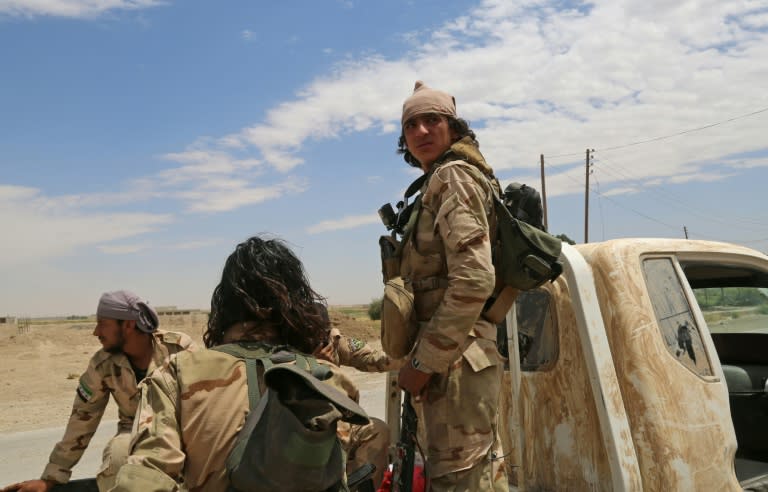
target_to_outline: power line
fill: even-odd
[[[650,221],[655,222],[675,231],[679,231],[679,227],[662,221],[630,207],[624,205],[615,200],[596,189],[590,187],[588,190],[607,200],[619,207],[629,211]],[[756,239],[734,241],[688,231],[689,236],[704,240],[734,242],[745,245],[749,244],[760,243],[768,241],[768,237]],[[573,170],[557,174],[564,176],[580,185],[582,184],[580,180],[570,175]],[[601,220],[602,218],[602,206],[601,208]]]
[[[658,187],[643,187],[644,189],[649,190],[666,200],[673,202],[691,214],[710,221],[754,232],[761,232],[766,230],[766,224],[737,217],[724,218],[710,213],[702,213],[684,202],[677,196],[671,193],[664,191]],[[641,178],[633,175],[624,168],[616,164],[614,160],[609,161],[603,157],[597,159],[598,163],[602,161],[611,165],[611,167],[605,166],[596,166],[597,169],[604,171],[616,177],[623,178],[639,186],[643,186]],[[742,224],[737,224],[734,222],[741,222]],[[747,226],[755,226],[758,228],[752,227]]]
[[[603,215],[603,210],[600,189],[600,184],[598,179],[595,174],[594,178],[598,195],[598,204],[600,212],[601,225],[602,233],[602,240],[605,241],[605,223]]]
[[[707,129],[717,126],[762,113],[768,111],[768,107],[756,111],[730,118],[729,119],[706,125],[699,127],[681,131],[675,133],[632,142],[615,146],[594,149],[598,151],[603,151],[614,150],[667,139],[682,135]],[[581,152],[575,152],[573,153],[569,153],[553,155],[546,155],[548,159],[581,155]]]
[[[679,227],[674,225],[669,224],[638,211],[629,207],[623,205],[604,194],[597,191],[590,187],[590,191],[602,197],[620,207],[630,211],[638,215],[647,219],[665,226],[676,231],[679,230]],[[581,185],[581,182],[574,178],[564,173],[562,174]]]

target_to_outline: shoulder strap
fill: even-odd
[[[251,410],[255,408],[261,396],[260,387],[258,379],[258,363],[261,363],[265,371],[270,369],[273,365],[295,361],[297,366],[308,372],[321,381],[329,378],[331,374],[331,369],[318,363],[316,358],[295,352],[288,345],[274,346],[261,342],[242,341],[213,347],[211,349],[240,358],[245,362],[248,388],[249,406]]]
[[[419,193],[416,197],[412,206],[408,221],[403,229],[404,233],[400,245],[398,254],[402,251],[409,239],[411,239],[413,230],[417,223],[421,210],[421,201],[423,193]],[[417,192],[422,190],[437,168],[443,164],[442,162],[436,164],[426,173],[420,176],[409,185],[404,195],[405,202]],[[418,252],[418,248],[415,237],[413,236],[414,247]]]
[[[272,350],[272,346],[258,342],[242,342],[216,346],[210,349],[218,351],[240,358],[244,361],[246,368],[247,384],[248,388],[249,406],[251,410],[255,408],[261,396],[260,387],[258,380],[258,362],[261,362],[265,369],[269,369],[273,364],[269,356]]]

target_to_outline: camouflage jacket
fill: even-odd
[[[331,339],[335,341],[334,362],[337,365],[351,366],[361,371],[368,372],[385,372],[399,369],[404,361],[391,358],[381,350],[372,347],[362,340],[355,338],[345,336],[336,328],[331,329]]]
[[[172,358],[168,366],[155,372],[145,379],[134,429],[131,455],[127,464],[120,469],[114,491],[175,491],[183,489],[192,492],[228,490],[226,460],[249,411],[248,388],[244,361],[231,355],[213,350],[181,353]],[[358,402],[359,394],[353,383],[328,361],[318,361],[332,367],[332,376],[327,382]],[[259,365],[260,382],[263,368]]]
[[[495,182],[485,178],[493,173],[476,147],[466,138],[454,144],[440,161],[433,165],[432,175],[423,185],[421,211],[411,236],[403,248],[400,272],[405,282],[414,291],[414,310],[420,325],[416,348],[412,356],[418,359],[423,366],[435,372],[442,373],[463,353],[470,355],[484,353],[483,348],[496,338],[496,327],[480,317],[485,301],[492,295],[495,285],[495,274],[492,262],[491,235],[496,223],[493,201]],[[468,361],[473,365],[483,366],[492,361]],[[466,350],[479,339],[486,340],[472,350]]]
[[[91,359],[87,369],[80,378],[73,405],[72,412],[61,441],[57,443],[52,452],[41,478],[65,484],[71,476],[71,469],[80,459],[97,429],[111,394],[118,406],[118,432],[130,432],[139,401],[139,394],[135,374],[127,357],[123,353],[112,354],[101,349]],[[154,349],[148,372],[167,363],[170,355],[183,350],[195,350],[196,346],[190,337],[182,333],[158,330],[154,335]]]

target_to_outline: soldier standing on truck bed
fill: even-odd
[[[152,370],[167,363],[171,354],[196,348],[190,337],[182,333],[158,330],[159,321],[156,312],[136,295],[126,290],[103,293],[97,306],[97,324],[92,335],[98,337],[103,347],[91,359],[87,369],[80,378],[71,415],[62,440],[56,444],[40,479],[21,482],[7,486],[3,491],[37,492],[48,491],[55,485],[69,482],[71,470],[80,459],[97,429],[111,394],[118,406],[118,432],[109,442],[103,452],[103,462],[96,479],[100,491],[112,488],[119,467],[127,460],[130,435],[140,396],[137,385]]]
[[[496,345],[496,326],[481,317],[484,304],[494,291],[495,279],[491,248],[491,232],[496,222],[493,200],[495,192],[491,169],[480,152],[475,135],[466,121],[457,117],[455,99],[447,93],[430,88],[418,80],[412,95],[403,103],[399,149],[407,163],[422,170],[426,177],[421,189],[421,205],[409,238],[402,246],[399,272],[414,297],[414,314],[420,325],[416,342],[399,374],[399,386],[414,396],[414,407],[420,406],[427,438],[427,472],[433,491],[454,490],[508,490],[497,429],[498,406],[503,366]]]

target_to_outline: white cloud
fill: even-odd
[[[201,138],[183,150],[161,156],[180,165],[135,181],[127,192],[67,196],[58,200],[73,207],[160,197],[182,200],[188,212],[205,213],[223,212],[301,192],[309,186],[305,178],[285,174],[306,163],[302,151],[306,142],[342,139],[359,132],[398,133],[400,108],[418,78],[456,95],[460,115],[469,120],[477,132],[484,153],[502,179],[538,183],[538,154],[546,155],[548,196],[583,192],[583,174],[578,165],[584,148],[594,148],[603,168],[595,168],[606,194],[614,187],[640,189],[653,183],[724,179],[735,169],[766,165],[764,156],[733,159],[728,155],[753,155],[764,146],[762,133],[768,113],[685,135],[638,146],[622,146],[695,128],[768,106],[768,97],[762,89],[768,73],[768,32],[755,30],[765,22],[765,1],[737,4],[706,0],[671,3],[660,0],[600,1],[563,8],[561,2],[541,0],[514,2],[487,0],[465,15],[424,33],[411,33],[414,49],[397,60],[371,54],[337,64],[331,72],[308,83],[291,98],[272,107],[261,121],[228,135]],[[312,233],[370,223],[349,218],[314,225]],[[254,34],[246,29],[240,33],[247,40]],[[130,2],[133,7],[154,2]],[[709,15],[692,14],[708,9]]]
[[[278,198],[287,194],[304,192],[309,184],[304,177],[288,176],[266,169],[263,160],[246,157],[238,158],[231,152],[239,150],[230,146],[229,151],[216,149],[222,142],[211,142],[200,140],[182,152],[170,153],[160,156],[165,160],[180,163],[181,166],[166,169],[154,175],[137,179],[132,187],[154,197],[174,198],[183,202],[188,212],[207,213],[215,213],[228,211]]]
[[[97,248],[101,251],[106,254],[122,255],[135,253],[144,250],[148,249],[151,245],[148,243],[138,243],[136,244],[123,244],[105,245],[101,245]]]
[[[694,182],[713,182],[721,180],[734,175],[734,173],[707,173],[697,172],[692,174],[686,174],[671,176],[668,180],[669,183],[674,184],[680,184]]]
[[[340,219],[323,221],[307,229],[307,233],[314,234],[338,230],[355,228],[361,226],[380,222],[380,217],[376,214],[370,214],[366,215],[347,216]]]
[[[746,28],[751,29],[764,29],[768,28],[768,11],[764,11],[745,15],[742,19],[741,22]]]
[[[83,246],[98,245],[147,233],[155,230],[160,226],[171,222],[172,217],[167,215],[144,213],[109,212],[92,212],[72,204],[68,197],[50,197],[42,195],[38,189],[3,185],[0,189],[0,224],[4,224],[3,239],[0,243],[0,268],[16,266],[31,262],[39,262],[49,258],[66,255]]]
[[[241,38],[246,41],[249,41],[254,37],[255,33],[249,29],[245,29],[241,31]]]
[[[178,191],[173,194],[187,203],[187,210],[193,212],[202,212],[206,213],[230,211],[245,206],[260,203],[283,196],[287,194],[304,192],[307,187],[306,179],[290,177],[284,181],[269,186],[257,187],[250,186],[247,182],[239,182],[231,180],[211,181],[204,185],[188,191]]]
[[[763,133],[768,113],[651,144],[604,150],[616,146],[667,135],[721,121],[768,106],[768,96],[763,89],[768,72],[768,32],[754,30],[765,24],[766,2],[737,3],[702,0],[680,2],[604,0],[563,9],[561,2],[539,0],[519,2],[488,0],[469,13],[425,34],[413,34],[415,50],[398,59],[369,56],[337,65],[332,74],[313,80],[292,99],[274,106],[259,123],[219,139],[222,148],[258,150],[263,163],[282,173],[305,163],[300,153],[306,141],[336,139],[373,129],[386,134],[398,131],[399,108],[417,78],[455,94],[460,115],[471,121],[478,134],[484,154],[502,176],[536,175],[539,154],[544,153],[550,175],[560,166],[577,162],[582,148],[596,148],[600,157],[614,159],[648,179],[659,177],[685,180],[728,155],[765,148]],[[581,192],[569,177],[555,177],[547,189],[552,195]],[[601,184],[609,187],[624,180],[619,176],[601,176]],[[732,173],[708,170],[708,179],[723,179]],[[742,158],[734,167],[759,165],[751,158]],[[566,158],[548,157],[563,154],[576,154]]]
[[[614,196],[618,196],[632,194],[637,193],[641,191],[641,189],[636,187],[617,187],[602,193],[602,195],[607,197]]]
[[[204,248],[214,245],[219,244],[222,240],[193,240],[191,241],[180,241],[166,244],[160,243],[155,243],[149,241],[131,244],[109,244],[101,245],[97,248],[105,254],[111,254],[120,255],[136,253],[150,249],[156,251],[160,250],[173,251],[186,251]]]
[[[260,166],[262,162],[257,159],[250,158],[238,159],[225,152],[206,149],[192,149],[182,152],[164,154],[163,159],[184,164],[184,166],[168,169],[158,174],[161,179],[175,183],[185,181],[204,180],[215,175],[230,175],[245,171],[249,171]]]
[[[51,16],[75,18],[93,18],[110,11],[121,10],[139,10],[158,6],[167,2],[160,0],[0,0],[0,15],[20,16],[24,17],[45,16]]]

